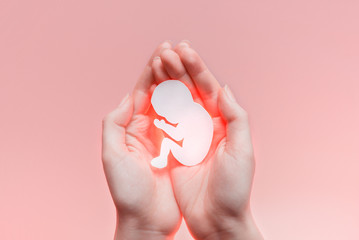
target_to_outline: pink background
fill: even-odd
[[[152,51],[163,40],[170,39],[176,43],[183,38],[190,40],[222,84],[226,83],[232,88],[241,104],[249,112],[255,147],[257,166],[252,198],[253,211],[259,226],[267,239],[285,240],[322,239],[359,239],[359,64],[359,2],[355,0],[327,1],[314,0],[296,1],[189,1],[96,1],[0,0],[0,239],[62,239],[112,239],[115,221],[114,207],[105,181],[100,158],[101,121],[103,116],[118,104],[121,98],[132,89],[139,74]],[[176,239],[189,239],[184,226]]]

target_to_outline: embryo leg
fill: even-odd
[[[160,156],[157,157],[153,159],[152,158],[151,165],[157,168],[163,168],[167,166],[168,156],[169,152],[172,151],[172,153],[175,152],[181,152],[182,147],[172,140],[168,138],[164,138],[161,144]]]

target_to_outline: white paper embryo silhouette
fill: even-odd
[[[159,84],[155,89],[151,98],[151,103],[156,113],[167,120],[154,119],[154,125],[166,133],[170,137],[166,137],[162,140],[160,154],[161,155],[151,160],[151,165],[157,168],[163,168],[167,166],[169,152],[171,152],[177,161],[186,166],[193,166],[198,164],[204,160],[209,150],[212,141],[213,133],[213,124],[212,119],[208,112],[199,104],[193,101],[191,93],[183,82],[176,80],[168,80]]]

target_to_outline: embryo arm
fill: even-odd
[[[160,121],[157,119],[154,120],[154,125],[158,128],[162,130],[172,138],[177,141],[181,141],[184,137],[183,135],[183,131],[181,131],[181,128],[177,126],[178,127],[171,126],[173,125],[168,124],[163,120]]]

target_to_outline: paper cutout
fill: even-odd
[[[152,95],[151,100],[152,105],[156,113],[160,116],[165,118],[170,124],[163,120],[154,119],[154,125],[165,132],[171,138],[165,137],[161,144],[160,156],[151,160],[151,165],[157,168],[163,168],[167,166],[169,152],[171,152],[177,161],[186,166],[193,166],[198,164],[203,161],[209,150],[212,141],[213,133],[213,124],[212,119],[208,112],[199,104],[193,101],[191,93],[183,82],[176,80],[168,80],[159,84],[155,89]]]

